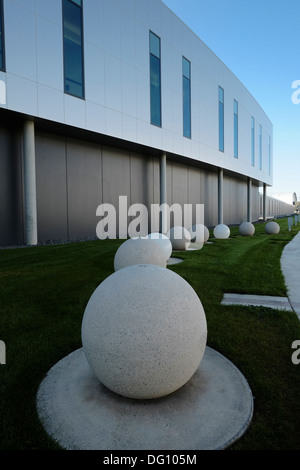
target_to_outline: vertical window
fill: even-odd
[[[150,31],[150,97],[151,119],[151,124],[158,126],[161,126],[161,53],[160,38],[156,35]]]
[[[183,83],[183,135],[188,138],[191,138],[191,64],[187,59],[183,57],[182,63]]]
[[[0,70],[4,71],[5,69],[5,60],[4,41],[4,25],[3,6],[3,0],[0,0]]]
[[[255,121],[253,117],[251,117],[251,163],[253,167],[255,164]]]
[[[262,170],[262,127],[263,126],[259,125],[259,169]]]
[[[84,98],[83,46],[83,41],[82,0],[63,0],[63,19],[64,71],[64,92],[80,98]]]
[[[224,152],[224,92],[223,88],[219,87],[219,150],[223,152]]]
[[[271,138],[269,135],[268,140],[268,172],[270,176],[271,173]]]
[[[234,157],[237,158],[238,158],[238,104],[236,100],[234,100]]]

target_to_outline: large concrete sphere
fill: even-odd
[[[207,227],[205,225],[201,224],[194,224],[190,232],[191,237],[191,241],[197,243],[203,243],[203,244],[207,242],[209,238],[209,231]]]
[[[168,231],[167,235],[171,242],[174,250],[186,250],[189,246],[191,242],[191,236],[189,231],[184,227],[178,226],[174,226]]]
[[[205,350],[207,338],[207,322],[202,303],[194,290],[185,280],[173,271],[152,265],[135,265],[120,270],[112,274],[97,287],[86,306],[82,322],[82,344],[87,361],[98,380],[108,388],[118,394],[129,398],[140,399],[150,399],[165,396],[177,390],[190,379],[199,366]]]
[[[172,244],[168,237],[162,233],[158,233],[154,232],[147,235],[145,238],[148,238],[158,243],[162,250],[164,251],[166,259],[167,260],[169,259],[172,253]]]
[[[279,224],[273,221],[269,222],[265,225],[265,230],[267,234],[278,234],[280,232],[280,228]]]
[[[255,232],[255,228],[253,224],[250,222],[244,222],[240,225],[239,230],[240,234],[244,236],[253,236]]]
[[[214,237],[218,239],[227,239],[230,235],[230,230],[228,226],[224,224],[218,224],[214,229]]]
[[[144,238],[127,239],[118,249],[115,254],[114,261],[114,270],[116,271],[125,267],[138,264],[152,264],[157,265],[162,267],[166,267],[166,259],[165,254],[160,246],[152,240]]]

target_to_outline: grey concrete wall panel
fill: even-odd
[[[184,225],[188,228],[192,226],[192,221],[188,220],[184,221],[184,205],[189,203],[188,194],[188,170],[186,165],[177,163],[178,162],[173,162],[172,169],[172,177],[173,181],[172,188],[172,204],[180,204],[181,208],[182,216],[182,225]],[[174,226],[179,224],[174,218]]]
[[[102,147],[103,195],[103,203],[108,203],[113,205],[118,212],[119,202],[119,196],[127,196],[128,204],[130,206],[130,196],[131,192],[130,179],[130,153],[128,152],[106,147]],[[127,214],[121,214],[128,220],[128,218]],[[117,231],[119,228],[119,223],[117,218]]]
[[[23,243],[24,239],[23,226],[23,195],[22,172],[22,161],[21,138],[21,133],[12,129],[0,128],[0,219],[0,245],[11,244],[16,244]]]
[[[209,171],[204,171],[201,177],[202,199],[205,206],[204,211],[205,209],[205,226],[211,227],[217,225],[218,221],[218,177],[217,173],[207,172]]]
[[[131,184],[130,205],[137,204],[142,204],[148,208],[147,228],[148,226],[147,233],[141,232],[141,236],[147,235],[151,230],[151,205],[153,202],[154,187],[153,158],[131,153],[130,160],[130,178]],[[129,222],[139,216],[141,214],[137,213],[129,218]],[[140,226],[138,230],[143,230]],[[146,230],[146,221],[144,230]]]
[[[179,164],[180,163],[173,162],[172,167],[172,177],[173,181],[172,190],[172,203],[178,203],[182,205],[188,203],[188,177],[187,166]]]
[[[153,177],[154,179],[153,170],[153,159],[141,156],[137,154],[131,154],[130,159],[130,179],[131,185],[130,204],[140,203],[148,206],[153,203]]]
[[[246,221],[247,207],[247,193],[246,182],[242,181],[238,181],[237,196],[237,220],[236,222],[240,224],[241,223],[245,221]]]
[[[260,213],[259,206],[259,190],[258,186],[253,183],[252,184],[252,221],[256,221],[259,220]]]
[[[66,145],[64,137],[55,136],[51,134],[36,132],[36,164],[37,186],[37,212],[38,234],[38,240],[42,241],[54,239],[68,239],[68,225],[67,192]]]
[[[191,228],[196,222],[198,223],[201,221],[196,220],[196,204],[204,204],[201,200],[200,181],[200,177],[201,173],[200,169],[192,167],[187,167],[188,173],[188,204],[192,204],[193,208],[192,215]]]
[[[224,174],[223,181],[223,217],[224,223],[230,224],[231,217],[230,216],[231,212],[231,208],[230,207],[233,201],[231,199],[230,188],[231,182],[228,177],[227,178]]]
[[[93,143],[83,142],[73,139],[67,139],[67,190],[68,212],[68,229],[70,238],[85,237],[96,237],[96,227],[99,220],[96,216],[97,207],[102,203],[102,172],[101,149],[99,145]]]

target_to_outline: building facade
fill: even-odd
[[[208,47],[160,0],[4,0],[0,0],[0,150],[0,244],[25,243],[32,244],[54,238],[65,239],[96,236],[97,208],[102,203],[112,204],[118,209],[118,196],[127,196],[129,205],[140,203],[148,207],[152,204],[204,204],[204,222],[209,228],[219,223],[236,224],[246,220],[257,221],[261,211],[266,217],[266,188],[272,185],[272,152],[273,132],[272,123],[247,89]],[[261,209],[259,188],[263,188],[264,195]]]

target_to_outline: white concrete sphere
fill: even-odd
[[[191,241],[197,243],[203,243],[203,244],[207,242],[209,238],[209,231],[207,227],[205,225],[201,224],[194,224],[190,232],[191,237]]]
[[[227,239],[230,235],[230,230],[228,226],[224,224],[218,224],[214,229],[214,237],[218,239]]]
[[[280,228],[279,224],[273,221],[269,222],[265,225],[265,230],[267,234],[278,234],[280,232]]]
[[[137,264],[152,264],[157,265],[162,267],[166,267],[166,259],[165,254],[160,246],[152,240],[144,238],[136,238],[134,239],[129,239],[122,243],[118,249],[115,254],[114,261],[114,270],[116,271],[125,267]]]
[[[255,228],[253,224],[250,222],[244,222],[240,225],[239,230],[240,234],[244,236],[253,236],[255,232]]]
[[[154,241],[159,244],[160,248],[161,247],[165,254],[166,259],[167,261],[170,257],[172,253],[172,244],[169,238],[165,235],[161,233],[157,233],[155,232],[147,235],[145,238],[148,238]]]
[[[171,242],[174,250],[186,250],[189,246],[191,242],[191,236],[189,231],[184,227],[178,226],[174,226],[168,231],[167,235]]]
[[[81,331],[83,350],[91,369],[100,382],[117,394],[133,399],[150,399],[165,396],[177,390],[190,379],[199,366],[205,350],[207,338],[207,326],[205,313],[201,302],[195,291],[181,276],[170,270],[153,265],[133,265],[115,272],[100,284],[93,293],[86,307],[83,318]]]

